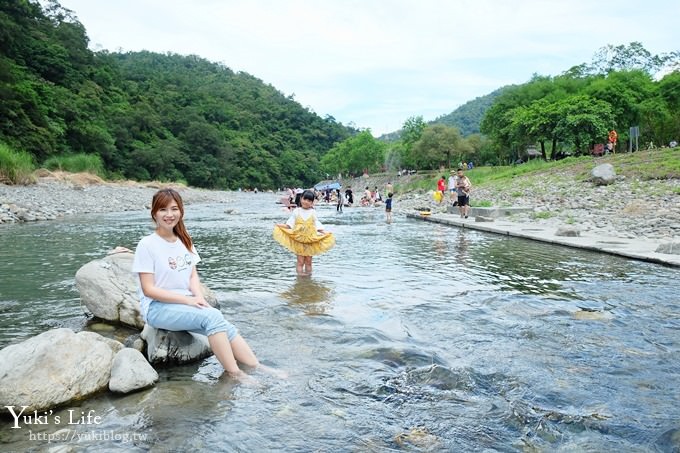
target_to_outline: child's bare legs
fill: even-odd
[[[311,275],[312,271],[312,256],[304,256],[298,255],[297,257],[296,270],[298,275],[302,276],[306,276]]]

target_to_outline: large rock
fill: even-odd
[[[160,378],[155,369],[149,364],[144,356],[138,350],[130,348],[123,348],[115,355],[112,366],[109,384],[109,389],[114,392],[127,393],[152,386]]]
[[[112,363],[116,352],[123,348],[122,344],[92,332],[83,332],[75,333],[66,327],[48,331],[18,344],[8,346],[0,351],[0,407],[15,406],[16,413],[24,406],[28,406],[25,412],[42,411],[76,400],[80,400],[107,388],[109,382]]]
[[[659,245],[655,251],[658,253],[680,255],[680,241],[676,241],[674,242],[666,242]]]
[[[580,237],[581,232],[579,228],[573,227],[560,226],[556,231],[555,234],[556,236],[569,237]]]
[[[136,275],[131,272],[134,255],[128,250],[119,248],[104,258],[91,261],[80,268],[77,272],[75,278],[82,302],[94,316],[111,322],[120,323],[140,329],[145,326],[141,316],[137,290],[138,281]],[[202,286],[206,301],[211,305],[217,307],[219,306],[216,298],[208,288]]]
[[[134,255],[129,252],[110,254],[102,259],[91,261],[80,268],[77,272],[75,277],[76,285],[82,301],[91,313],[98,318],[130,326],[141,329],[145,325],[141,316],[137,291],[137,280],[131,271]]]
[[[206,336],[185,331],[170,331],[159,329],[146,325],[142,331],[141,336],[147,343],[147,357],[149,362],[153,364],[181,364],[193,362],[212,355],[212,353]]]
[[[591,172],[591,178],[592,182],[596,185],[608,185],[614,183],[616,179],[616,173],[612,164],[605,163],[596,166]]]

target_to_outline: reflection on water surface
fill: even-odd
[[[203,259],[199,271],[205,283],[219,295],[225,315],[236,324],[265,363],[288,370],[291,377],[283,382],[255,372],[264,385],[256,389],[239,386],[224,378],[214,357],[196,364],[160,370],[161,381],[154,389],[123,396],[106,394],[80,403],[79,410],[94,410],[104,421],[96,430],[146,436],[133,442],[81,440],[79,446],[92,449],[140,451],[171,445],[178,450],[228,451],[401,451],[676,451],[680,434],[680,413],[678,349],[680,336],[677,299],[680,289],[676,269],[517,239],[398,218],[387,226],[382,209],[351,208],[338,215],[333,207],[319,207],[320,218],[338,238],[331,253],[315,258],[312,278],[295,277],[295,258],[271,240],[272,225],[287,218],[270,194],[234,194],[233,214],[225,214],[225,205],[187,207],[187,223]],[[72,278],[79,267],[118,245],[131,247],[149,230],[148,212],[125,215],[94,215],[37,224],[1,227],[2,251],[0,298],[0,346],[5,346],[54,327],[85,328],[87,322]],[[9,450],[42,449],[22,430],[12,430],[0,424],[0,442]],[[34,426],[32,432],[55,433],[57,426]],[[78,433],[93,431],[93,426],[68,427]]]

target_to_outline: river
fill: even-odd
[[[295,258],[271,239],[272,225],[287,218],[272,194],[235,193],[230,204],[187,206],[186,223],[203,259],[198,273],[219,298],[225,315],[237,326],[263,363],[289,371],[285,381],[255,371],[261,387],[240,386],[220,375],[220,366],[213,357],[192,365],[159,369],[160,381],[153,389],[122,396],[104,394],[53,412],[63,422],[12,429],[11,419],[0,419],[0,449],[4,451],[42,451],[48,447],[71,445],[90,451],[484,451],[677,451],[680,444],[680,318],[677,310],[680,285],[677,269],[606,255],[396,217],[393,224],[384,223],[384,211],[377,208],[347,208],[339,215],[333,207],[319,206],[318,216],[337,237],[337,247],[315,259],[312,278],[295,277]],[[1,226],[0,303],[0,348],[55,327],[87,329],[92,322],[81,307],[73,276],[81,266],[116,246],[132,247],[152,229],[148,212],[74,216],[55,221]],[[97,415],[99,423],[64,424],[67,419],[89,414]],[[102,333],[123,340],[130,331],[104,328]]]

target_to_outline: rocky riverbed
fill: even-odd
[[[569,225],[583,230],[598,231],[612,237],[671,239],[680,236],[680,179],[647,180],[618,176],[613,184],[599,187],[588,180],[575,178],[569,173],[554,172],[541,178],[515,178],[501,186],[480,188],[473,185],[471,200],[473,206],[530,207],[530,212],[514,215],[508,220],[559,226]],[[103,212],[116,212],[146,209],[159,184],[125,182],[117,183],[105,182],[95,177],[79,174],[74,175],[45,172],[39,177],[36,184],[25,186],[9,186],[0,184],[0,223],[6,223],[55,219],[64,215]],[[395,185],[394,214],[410,212],[426,206],[436,212],[446,212],[447,203],[438,204],[433,201],[432,190],[414,190],[403,193],[399,188],[406,186],[407,180],[418,176],[394,178],[384,175],[342,181],[344,187],[351,185],[355,191],[355,198],[360,199],[364,186],[384,188],[388,181]],[[214,202],[227,203],[233,197],[230,192],[177,187],[186,204]]]
[[[38,179],[36,184],[11,186],[0,184],[0,224],[5,223],[52,220],[66,215],[105,212],[117,212],[148,209],[153,195],[161,185],[157,183],[105,182],[98,178],[84,174],[44,173]],[[181,193],[185,204],[215,202],[228,202],[232,197],[231,192],[207,190],[176,186],[175,188]]]
[[[680,179],[642,180],[633,177],[617,176],[613,184],[600,186],[596,185],[587,178],[578,178],[568,171],[548,173],[543,177],[518,177],[495,187],[476,187],[472,177],[473,190],[471,194],[471,206],[517,207],[532,208],[529,212],[509,216],[507,220],[551,226],[571,226],[584,231],[596,231],[611,237],[662,239],[680,238]],[[343,184],[358,188],[359,196],[366,186],[384,188],[386,183],[391,181],[397,192],[394,199],[394,212],[412,212],[419,208],[429,208],[434,212],[446,212],[449,203],[438,204],[432,199],[433,190],[417,190],[401,193],[398,187],[407,185],[406,177],[390,178],[383,176],[349,179]]]

